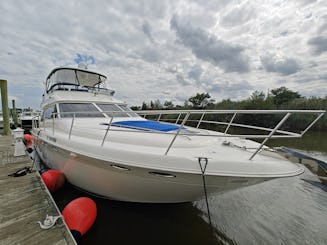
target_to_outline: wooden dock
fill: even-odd
[[[43,183],[37,170],[20,177],[11,177],[7,175],[25,167],[32,167],[32,160],[27,156],[14,157],[14,139],[10,136],[0,136],[0,226],[0,244],[76,244],[70,233],[60,217],[55,226],[46,230],[41,229],[37,222],[41,220],[42,224],[47,215],[56,216],[60,215],[52,198]]]

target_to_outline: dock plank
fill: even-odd
[[[36,171],[20,177],[12,177],[7,175],[15,172],[23,167],[32,166],[32,162],[27,155],[22,157],[17,158],[13,157],[13,141],[11,137],[0,136],[0,152],[7,157],[6,162],[0,166],[0,244],[56,244],[60,245],[69,244],[76,244],[72,238],[70,233],[60,217],[55,226],[47,230],[41,229],[37,221],[43,222],[47,215],[57,216],[59,215],[51,197],[48,194],[42,182],[40,175]]]

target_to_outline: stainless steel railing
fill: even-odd
[[[135,133],[166,134],[172,135],[172,139],[167,144],[167,148],[163,154],[167,155],[174,144],[177,137],[182,136],[197,136],[220,137],[235,137],[251,139],[263,139],[260,145],[251,156],[250,160],[254,158],[263,147],[268,140],[275,138],[298,138],[303,136],[324,114],[325,110],[151,110],[149,111],[133,111],[133,112],[145,118],[149,117],[153,120],[169,122],[180,125],[176,131],[168,132],[162,132],[154,130],[143,130],[137,129],[131,130]],[[43,130],[50,129],[53,135],[55,134],[55,128],[56,120],[63,119],[71,120],[68,136],[69,141],[76,125],[77,118],[83,118],[83,113],[85,116],[95,114],[109,121],[105,124],[107,127],[100,143],[102,147],[110,135],[108,131],[114,131],[131,132],[130,128],[114,127],[113,122],[115,118],[118,122],[120,117],[115,117],[115,114],[131,113],[131,111],[104,111],[100,112],[69,112],[53,113],[52,118],[42,119],[43,125]],[[235,118],[243,114],[248,114],[253,116],[266,114],[269,115],[280,115],[282,118],[270,127],[257,126],[253,125],[235,122]],[[305,114],[314,116],[306,127],[299,133],[288,130],[282,130],[281,128],[291,115]],[[216,127],[210,130],[221,132],[223,134],[208,134],[197,130],[196,132],[181,130],[191,124],[196,125],[192,127],[197,129],[204,128],[205,123]],[[230,127],[234,127],[261,132],[260,134],[230,134]],[[211,116],[220,115],[230,115],[231,117],[228,121],[224,121],[204,118],[209,115]],[[225,130],[219,131],[217,126],[225,126]],[[199,119],[192,119],[195,115],[199,116]],[[40,122],[39,128],[42,127]],[[37,125],[33,122],[33,126]],[[48,123],[46,127],[46,120]]]

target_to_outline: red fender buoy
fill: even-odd
[[[32,148],[32,144],[33,136],[29,134],[24,134],[23,139],[24,137],[26,147],[27,149]]]
[[[33,136],[29,134],[24,134],[24,136],[23,136],[26,141],[29,142],[30,141],[31,142],[33,138]]]
[[[88,231],[95,221],[97,213],[97,207],[95,203],[92,199],[85,197],[81,197],[72,201],[68,204],[66,206],[62,212],[66,223],[74,237],[77,241]]]
[[[57,190],[63,186],[65,182],[65,178],[64,173],[61,172],[56,170],[51,170],[51,169],[41,173],[41,175],[42,179],[51,193]]]

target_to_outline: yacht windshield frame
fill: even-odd
[[[60,67],[62,68],[57,68],[52,71],[48,76],[46,80],[46,93],[56,90],[67,90],[86,91],[86,93],[89,89],[106,90],[104,91],[111,90],[107,86],[106,81],[107,77],[105,75],[87,70],[78,68]]]

